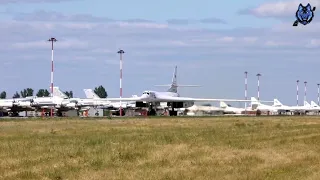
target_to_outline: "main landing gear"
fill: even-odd
[[[8,116],[13,117],[19,117],[19,113],[16,111],[14,111],[8,114],[10,115]]]
[[[156,110],[154,107],[154,105],[150,103],[148,107],[148,116],[156,116],[157,115]],[[171,110],[169,111],[169,115],[172,116],[177,116],[178,112],[177,114],[177,111],[174,110],[174,106],[171,105]]]
[[[170,112],[169,110],[169,115],[172,116],[177,116],[177,111],[174,111],[174,107],[172,105],[171,110]]]
[[[157,115],[156,111],[153,107],[152,103],[150,103],[148,109],[148,114],[146,115],[151,116],[156,116]]]

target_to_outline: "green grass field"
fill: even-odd
[[[207,118],[156,118],[146,119],[142,118],[130,119],[58,119],[52,120],[48,119],[22,120],[9,119],[0,121],[0,180],[35,179],[51,179],[62,180],[66,179],[93,180],[104,179],[102,180],[123,179],[137,180],[146,179],[156,180],[169,179],[179,179],[183,180],[192,179],[251,179],[255,180],[264,179],[320,179],[320,117],[287,117],[239,117]]]

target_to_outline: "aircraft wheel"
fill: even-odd
[[[58,117],[62,117],[63,116],[62,112],[58,111],[57,114]]]
[[[156,114],[156,110],[152,109],[149,111],[148,112],[148,116],[155,116]]]
[[[170,116],[177,116],[177,111],[169,111]]]

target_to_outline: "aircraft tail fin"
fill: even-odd
[[[319,107],[320,106],[313,101],[311,101],[311,106],[315,107]]]
[[[228,104],[224,103],[226,102],[220,101],[220,108],[224,108],[228,107]]]
[[[251,97],[251,109],[253,110],[257,109],[258,106],[262,104],[254,97]]]
[[[65,93],[61,91],[59,87],[53,87],[53,96],[56,97],[65,98],[69,98]],[[51,86],[49,89],[51,90]]]
[[[93,89],[84,89],[84,90],[86,97],[86,98],[93,99],[101,99],[94,91]]]
[[[304,106],[306,107],[310,107],[311,105],[306,101],[304,101]]]
[[[201,87],[198,85],[178,85],[177,82],[177,67],[176,65],[174,71],[171,84],[161,85],[154,85],[156,86],[160,86],[171,87],[166,91],[168,92],[172,92],[177,93],[178,91],[178,89],[176,88],[181,87]]]
[[[278,99],[274,99],[274,104],[272,105],[277,106],[283,106],[283,105]]]
[[[251,104],[259,105],[260,103],[255,97],[251,97]]]

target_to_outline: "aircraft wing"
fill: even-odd
[[[162,96],[156,96],[158,97],[147,99],[147,100],[140,97],[121,98],[121,101],[138,101],[157,102],[196,102],[213,102],[217,101],[234,102],[251,102],[251,100],[247,100],[231,99],[214,99],[198,98],[180,97]],[[120,98],[105,98],[107,99],[102,99],[105,101],[120,101]],[[272,101],[259,101],[262,102],[274,102]],[[102,100],[101,98],[100,100]]]
[[[186,101],[193,102],[213,102],[218,101],[235,102],[251,102],[251,100],[245,100],[229,99],[213,99],[197,98],[181,97],[174,97],[167,96],[163,97],[159,97],[158,99],[162,100],[160,101],[169,102],[180,102],[178,101],[183,102],[181,101],[186,102]]]
[[[119,100],[124,101],[141,101],[143,100],[139,97],[132,97],[128,98],[111,98],[99,99],[99,101],[121,101]]]

